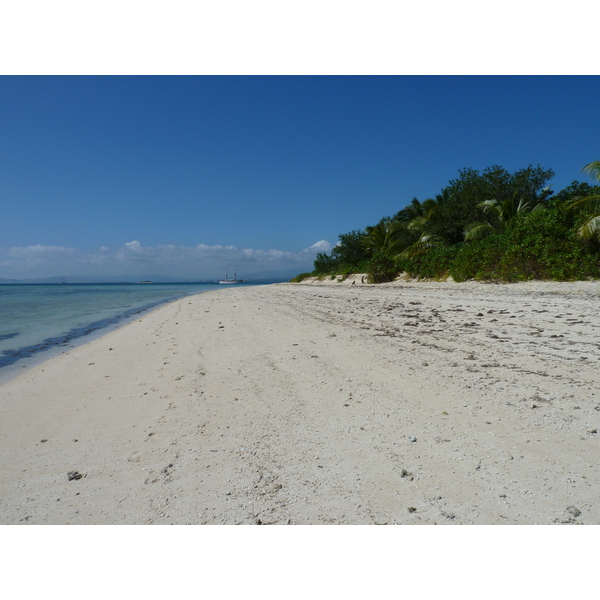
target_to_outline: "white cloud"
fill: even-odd
[[[141,246],[139,242],[135,240],[134,241],[126,243],[125,246],[126,249],[131,250],[136,252],[141,250]]]
[[[8,250],[8,255],[19,258],[31,258],[35,259],[41,257],[72,255],[77,252],[75,249],[61,246],[51,246],[33,245],[35,246],[19,247],[13,247]]]
[[[320,240],[305,250],[303,252],[312,253],[318,253],[322,252],[326,253],[330,251],[332,247],[330,243],[324,240]]]
[[[222,277],[226,271],[232,271],[235,266],[239,275],[250,279],[253,275],[266,276],[280,272],[299,272],[311,270],[316,253],[329,251],[332,247],[327,241],[321,240],[298,252],[292,252],[276,249],[267,250],[229,246],[199,244],[195,246],[165,245],[145,246],[136,239],[117,247],[101,246],[98,250],[88,251],[60,246],[46,246],[38,245],[0,249],[0,277],[21,279],[37,277],[64,276],[138,276],[150,274],[197,279],[210,279]]]
[[[10,270],[14,266],[18,266],[18,268],[24,272],[38,271],[50,267],[55,263],[67,262],[77,255],[77,249],[60,246],[50,246],[34,245],[25,247],[13,247],[3,252],[0,248],[0,274],[6,269]],[[13,277],[13,275],[7,275],[7,277]]]

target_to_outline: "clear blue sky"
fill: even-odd
[[[592,181],[579,171],[587,163],[600,159],[599,76],[281,76],[22,77],[0,76],[0,277],[103,274],[160,273],[202,278],[218,276],[235,263],[246,274],[310,268],[315,252],[336,242],[338,234],[362,228],[402,209],[414,196],[422,200],[435,195],[464,167],[481,169],[496,163],[512,171],[537,163],[557,173],[551,183],[556,191],[575,180]]]

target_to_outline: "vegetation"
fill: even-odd
[[[339,235],[339,241],[329,254],[321,253],[316,256],[313,273],[303,273],[291,281],[300,281],[308,276],[345,278],[352,273],[367,273],[369,282],[376,283],[391,281],[403,272],[412,277],[434,279],[452,278],[458,282],[469,279],[515,281],[533,279],[571,280],[600,277],[600,160],[584,166],[583,171],[598,181],[599,185],[576,182],[554,194],[548,183],[554,175],[553,170],[530,166],[512,173],[495,164],[481,172],[466,168],[434,197],[421,201],[415,198],[392,217],[384,217],[377,224]]]
[[[312,273],[310,273],[304,272],[306,273],[302,273],[291,279],[291,282],[295,283],[299,283],[306,279],[307,278],[312,276]]]
[[[595,193],[582,197],[576,198],[571,205],[572,209],[579,210],[584,216],[583,220],[579,225],[576,231],[578,236],[585,240],[593,240],[600,241],[600,194]],[[595,161],[585,166],[583,170],[589,173],[600,182],[600,161]]]

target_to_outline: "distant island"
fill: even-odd
[[[530,166],[512,173],[494,164],[481,172],[469,168],[459,171],[459,176],[450,182],[435,197],[420,201],[416,198],[394,215],[383,217],[377,224],[339,235],[339,241],[329,254],[317,253],[312,272],[299,274],[292,281],[298,282],[310,276],[322,278],[344,278],[353,273],[366,273],[370,284],[392,281],[402,273],[415,278],[431,279],[520,281],[533,279],[562,281],[600,278],[600,186],[575,181],[555,194],[548,183],[555,174],[551,169]],[[582,170],[600,182],[600,160],[585,166]]]
[[[19,284],[46,285],[54,284],[58,285],[73,284],[219,284],[219,279],[197,280],[165,276],[158,276],[142,279],[132,276],[104,276],[93,277],[89,276],[57,277],[38,278],[16,279],[0,278],[0,285],[15,285]],[[244,283],[253,284],[265,284],[286,282],[289,281],[290,275],[286,277],[260,277],[244,280]]]

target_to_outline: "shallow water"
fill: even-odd
[[[223,288],[218,284],[55,284],[37,285],[16,284],[12,285],[0,285],[0,374],[11,365],[27,366],[44,351],[63,346],[68,347],[76,340],[105,330],[165,303],[185,296]]]

